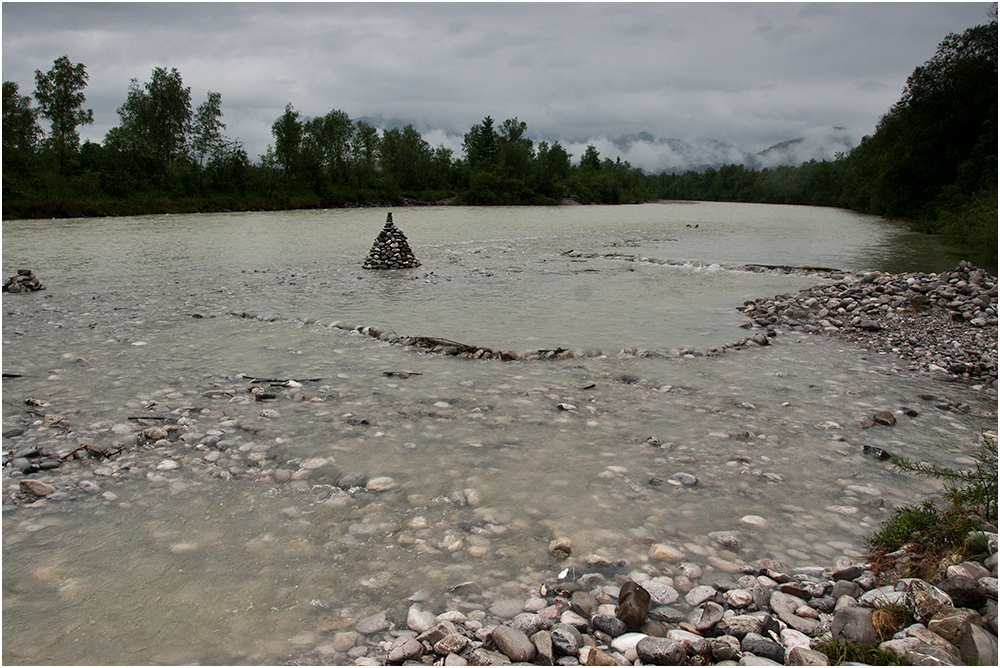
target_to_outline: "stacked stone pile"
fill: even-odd
[[[363,264],[364,269],[402,269],[419,267],[421,263],[417,260],[409,246],[406,238],[402,231],[396,228],[392,220],[392,213],[390,212],[387,217],[384,227],[373,244],[371,251]]]
[[[649,567],[616,576],[596,562],[578,564],[562,571],[559,579],[541,586],[539,595],[526,599],[499,600],[485,606],[460,606],[436,615],[417,603],[398,611],[385,611],[359,621],[354,630],[335,633],[330,650],[346,654],[357,665],[508,665],[515,663],[549,665],[829,665],[828,656],[817,649],[831,639],[894,654],[904,665],[997,665],[997,573],[996,534],[992,534],[992,557],[950,566],[934,584],[918,579],[904,579],[893,585],[876,586],[876,577],[862,565],[846,565],[838,569],[809,568],[792,572],[774,560],[764,559],[744,565],[742,571],[709,583],[696,563],[671,564],[658,573]],[[904,610],[911,617],[901,624],[888,622],[888,612]]]
[[[4,282],[2,289],[5,292],[15,293],[45,290],[45,288],[30,269],[19,269],[16,275]]]
[[[746,302],[742,310],[751,319],[747,326],[763,328],[772,337],[778,328],[825,334],[859,343],[871,349],[894,354],[913,361],[916,368],[933,371],[943,371],[960,376],[985,379],[995,385],[997,380],[997,278],[963,261],[955,270],[938,274],[932,273],[889,274],[874,272],[846,278],[831,285],[816,286],[794,294]]]

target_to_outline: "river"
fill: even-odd
[[[829,565],[864,552],[864,541],[896,505],[912,503],[940,490],[938,482],[906,475],[860,453],[865,444],[940,465],[965,466],[978,449],[980,432],[995,424],[995,399],[967,385],[909,373],[902,361],[819,336],[784,334],[768,346],[703,357],[700,352],[747,337],[738,307],[744,300],[799,290],[822,278],[739,268],[745,265],[795,265],[846,270],[941,271],[957,265],[932,241],[881,219],[833,209],[714,203],[665,203],[618,207],[490,208],[429,207],[396,209],[393,216],[423,266],[408,271],[371,272],[360,267],[386,216],[374,209],[4,222],[3,277],[30,267],[47,288],[43,293],[3,295],[4,373],[3,428],[24,427],[24,435],[4,439],[5,452],[36,443],[63,454],[84,443],[124,448],[116,458],[73,461],[36,476],[63,491],[62,499],[13,505],[20,474],[4,471],[3,550],[3,661],[24,664],[266,663],[347,661],[329,649],[330,635],[380,611],[481,609],[500,599],[527,594],[560,567],[547,548],[556,535],[571,539],[575,564],[609,562],[623,572],[649,567],[654,545],[669,546],[717,580],[746,560],[772,556],[791,566]],[[402,335],[430,336],[516,352],[561,348],[588,353],[564,361],[476,361],[424,354],[344,331],[330,323],[370,325]],[[137,416],[166,417],[187,431],[187,437],[136,443]],[[336,484],[348,471],[390,480],[385,491],[341,491]],[[859,428],[861,417],[908,407],[918,412],[892,427]],[[247,377],[302,381],[290,389],[255,383],[275,399],[254,402]],[[970,406],[966,414],[937,410],[921,393]],[[31,414],[26,399],[40,400],[49,418]],[[677,481],[678,472],[698,478],[693,487]]]

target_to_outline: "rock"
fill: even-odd
[[[621,620],[630,628],[639,628],[645,621],[649,611],[650,595],[644,588],[632,581],[628,581],[622,585],[619,594],[616,615]]]
[[[976,580],[962,575],[950,576],[938,583],[937,587],[951,598],[954,606],[958,608],[977,608],[985,603],[986,597],[980,589]]]
[[[650,636],[648,634],[633,632],[629,632],[613,640],[610,645],[613,649],[621,653],[626,653],[630,650],[634,650],[637,644],[645,638]]]
[[[781,644],[786,648],[786,652],[794,647],[800,647],[811,648],[811,642],[809,636],[793,629],[788,628],[781,631],[780,636]]]
[[[343,490],[348,490],[354,488],[364,488],[368,481],[367,476],[359,472],[349,472],[342,476],[337,482],[337,487]]]
[[[513,662],[524,662],[532,660],[536,654],[535,646],[528,637],[522,632],[508,626],[501,625],[494,628],[491,634],[491,638],[498,649]]]
[[[650,595],[651,603],[660,606],[665,606],[670,605],[677,601],[679,597],[677,590],[656,578],[644,582],[642,586]]]
[[[866,569],[860,565],[853,565],[836,571],[832,574],[831,579],[836,582],[853,580],[863,574]]]
[[[434,626],[418,635],[417,640],[421,642],[425,642],[431,645],[435,644],[450,634],[457,632],[457,628],[453,622],[447,620],[443,620],[438,616],[438,622]]]
[[[15,275],[5,281],[2,287],[2,291],[12,293],[16,293],[40,291],[46,289],[30,269],[19,269]]]
[[[422,644],[413,638],[401,637],[395,640],[390,647],[386,657],[386,661],[391,664],[398,664],[410,660],[418,659],[423,653],[424,648]]]
[[[523,611],[523,601],[516,599],[502,599],[491,605],[489,609],[490,613],[501,619],[512,619]]]
[[[953,608],[954,604],[950,596],[938,588],[919,579],[912,579],[900,583],[903,587],[903,604],[916,620],[925,624],[938,612],[943,608]]]
[[[878,635],[872,623],[872,613],[871,609],[852,606],[836,610],[831,630],[834,639],[843,639],[863,647],[870,647],[879,644]]]
[[[466,658],[468,665],[477,666],[488,666],[511,665],[511,660],[502,653],[484,649],[481,647],[473,650]]]
[[[557,624],[549,631],[552,646],[558,652],[564,655],[571,656],[575,656],[584,644],[584,639],[582,634],[573,626],[564,624]]]
[[[570,625],[582,631],[586,630],[588,626],[588,620],[571,610],[566,610],[559,616],[560,623]]]
[[[387,620],[385,612],[380,612],[363,619],[355,627],[357,632],[364,635],[369,635],[383,631],[389,628],[389,623]]]
[[[556,653],[552,643],[551,635],[549,631],[543,630],[532,635],[530,639],[536,650],[536,655],[535,662],[537,665],[550,666],[555,665],[555,661]]]
[[[606,614],[596,614],[591,618],[590,623],[593,628],[604,633],[613,638],[623,634],[627,632],[627,627],[625,623],[617,617]]]
[[[863,591],[860,586],[853,582],[848,580],[839,580],[834,583],[831,596],[835,600],[839,599],[842,596],[849,596],[856,599],[862,595]]]
[[[763,620],[758,617],[749,615],[736,615],[732,617],[724,617],[716,626],[716,631],[724,635],[729,635],[741,640],[744,637],[749,633],[755,633],[759,634],[763,629],[764,624]]]
[[[414,268],[419,267],[420,263],[413,253],[403,232],[394,226],[391,211],[387,216],[386,223],[373,244],[370,252],[363,264],[364,269],[375,269],[380,270]]]
[[[698,632],[705,632],[714,627],[717,623],[721,621],[724,613],[724,608],[720,605],[712,601],[706,601],[697,608],[691,618],[691,623]]]
[[[455,632],[447,635],[432,645],[436,654],[444,656],[451,654],[459,654],[469,645],[469,638],[459,633]]]
[[[722,595],[731,608],[735,608],[740,609],[749,607],[754,601],[752,592],[746,589],[737,588],[727,591]]]
[[[558,537],[549,542],[549,551],[558,559],[566,559],[572,554],[572,547],[570,539],[565,537]]]
[[[960,564],[947,567],[947,577],[958,576],[965,576],[977,581],[982,578],[991,576],[991,572],[980,564],[973,561],[967,561]]]
[[[717,594],[716,588],[706,585],[700,585],[694,588],[685,595],[685,600],[691,607],[696,607],[706,601],[714,599]]]
[[[920,643],[915,648],[906,651],[902,659],[904,665],[925,666],[952,666],[957,664],[957,660],[953,655],[943,648],[931,645]]]
[[[672,629],[666,633],[666,637],[671,640],[678,642],[685,646],[687,654],[692,655],[711,653],[711,644],[708,638],[701,635],[680,629]]]
[[[910,637],[896,638],[884,642],[879,645],[879,649],[886,652],[890,652],[900,659],[904,657],[907,652],[912,650],[922,644],[920,640]]]
[[[661,560],[673,563],[680,562],[685,559],[685,553],[672,545],[659,543],[653,545],[650,549],[650,556],[655,559]]]
[[[770,598],[770,607],[780,619],[794,629],[811,636],[819,624],[814,620],[801,617],[796,613],[800,608],[806,605],[805,601],[799,598],[780,591],[773,591]]]
[[[786,652],[785,665],[792,666],[825,666],[830,665],[828,657],[824,654],[805,647],[797,646]]]
[[[998,643],[997,638],[980,627],[974,625],[970,625],[961,632],[957,643],[962,661],[967,665],[998,666]]]
[[[756,633],[747,633],[741,642],[741,647],[742,651],[751,653],[758,657],[765,658],[783,665],[785,657],[785,649],[778,643],[768,639]]]
[[[952,609],[944,608],[933,616],[927,624],[927,628],[951,643],[957,645],[964,628],[969,625],[981,627],[983,622],[981,615],[974,610],[966,608]]]
[[[169,434],[167,430],[158,426],[155,426],[144,429],[142,433],[145,438],[150,441],[155,441],[165,439],[167,439]]]
[[[938,648],[950,656],[952,664],[957,664],[959,659],[959,653],[958,648],[954,646],[944,638],[918,624],[915,624],[905,629],[905,635],[919,640],[922,644]]]
[[[741,648],[740,641],[732,635],[723,635],[709,640],[709,646],[712,658],[718,661],[731,661],[739,658],[741,653]]]
[[[596,647],[586,647],[581,650],[580,656],[580,660],[583,665],[590,666],[613,666],[626,665],[617,660],[614,656]]]
[[[30,479],[22,479],[19,484],[20,491],[40,497],[44,497],[56,492],[56,488],[49,484],[38,480]]]
[[[891,412],[885,411],[877,411],[872,417],[875,423],[887,426],[894,426],[897,422],[895,417]]]
[[[679,472],[671,476],[670,480],[685,486],[696,486],[699,482],[695,475],[683,472]]]
[[[373,492],[379,492],[388,491],[397,487],[397,483],[393,478],[385,476],[369,479],[365,486],[366,491]]]
[[[590,618],[594,613],[599,605],[598,599],[588,592],[582,591],[575,591],[571,597],[571,609],[575,612],[586,618]]]
[[[673,666],[682,664],[686,656],[686,650],[683,644],[669,639],[646,636],[636,646],[636,652],[640,660],[651,665]]]
[[[408,609],[406,624],[409,628],[419,634],[428,630],[435,625],[435,615],[431,612],[422,610],[415,604]]]
[[[539,631],[551,625],[551,620],[546,620],[536,613],[524,612],[518,614],[509,621],[507,625],[524,633],[525,635],[530,637]]]

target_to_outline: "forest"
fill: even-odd
[[[533,142],[526,124],[515,117],[497,124],[489,115],[466,132],[460,156],[443,146],[433,147],[412,127],[380,129],[337,110],[309,118],[289,104],[271,126],[273,142],[258,160],[251,160],[240,141],[226,136],[221,94],[212,91],[196,108],[178,70],[155,67],[148,81],[132,80],[114,126],[100,143],[81,141],[78,129],[93,122],[93,112],[86,108],[87,67],[60,56],[48,71],[36,70],[34,97],[22,92],[19,82],[3,81],[3,219],[38,218],[445,203],[467,205],[632,204],[667,199],[799,204],[838,207],[909,221],[917,230],[938,234],[970,260],[995,271],[997,266],[997,20],[945,37],[932,58],[912,71],[901,97],[857,147],[833,160],[756,171],[734,164],[698,172],[649,174],[618,159],[603,158],[592,145],[576,160],[559,143]]]

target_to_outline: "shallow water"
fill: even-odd
[[[61,446],[115,441],[111,426],[154,411],[186,418],[193,432],[219,431],[237,452],[271,448],[273,463],[244,461],[246,473],[231,476],[183,442],[122,454],[132,468],[113,476],[94,475],[100,461],[71,462],[52,475],[67,489],[89,479],[115,499],[74,491],[70,500],[3,509],[3,659],[9,663],[271,663],[346,660],[327,651],[330,634],[376,612],[408,607],[411,595],[429,610],[486,607],[495,599],[526,596],[559,567],[546,548],[554,536],[569,536],[577,562],[590,553],[643,569],[656,542],[675,546],[712,581],[743,561],[772,555],[791,566],[828,565],[864,550],[864,540],[895,504],[912,503],[940,488],[935,482],[903,475],[861,454],[863,444],[943,465],[960,466],[977,450],[980,431],[995,424],[995,395],[910,373],[900,361],[820,337],[785,335],[770,346],[705,357],[622,357],[621,348],[705,349],[744,338],[738,306],[743,300],[797,290],[819,279],[732,270],[738,264],[793,264],[848,269],[937,270],[951,266],[924,262],[941,250],[878,219],[825,209],[741,205],[681,204],[543,209],[406,209],[394,213],[423,267],[399,272],[364,272],[359,265],[382,224],[382,214],[369,210],[4,223],[3,276],[28,265],[49,289],[34,295],[3,295],[3,370],[25,375],[4,381],[4,426],[29,426],[25,437]],[[604,356],[533,362],[473,361],[416,353],[327,326],[334,320],[518,351],[560,347],[605,352]],[[309,379],[267,403],[250,401],[240,375]],[[387,492],[338,493],[332,485],[348,470],[393,478],[399,486]],[[70,426],[55,430],[31,422],[22,403],[27,397],[43,398]],[[890,428],[859,429],[861,417],[906,406],[919,412]],[[923,392],[972,406],[966,415],[943,411],[917,397]],[[319,457],[326,460],[299,479],[279,481],[274,473]],[[715,531],[736,534],[740,548],[722,551],[710,538]],[[678,471],[698,477],[694,488],[670,483]],[[156,470],[165,458],[182,462],[177,470]],[[5,498],[20,478],[4,476]]]

